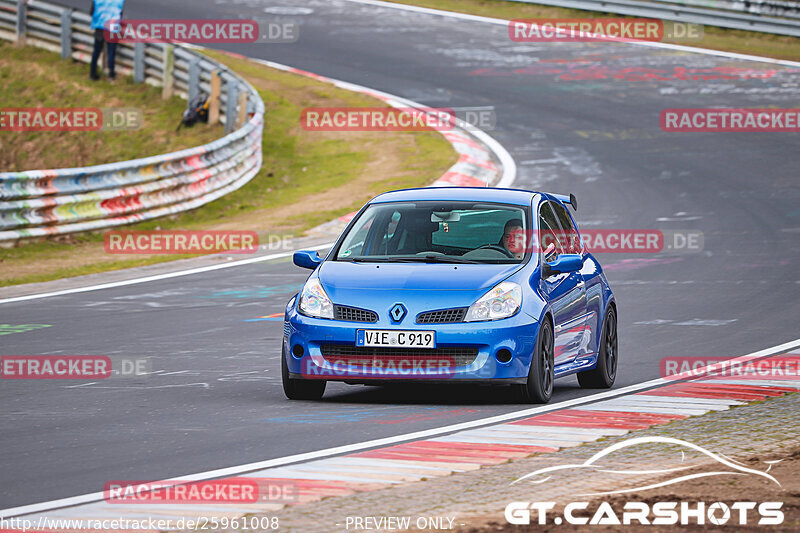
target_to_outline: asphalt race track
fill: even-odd
[[[343,1],[140,0],[126,6],[125,18],[264,18],[266,7],[304,8],[282,18],[301,22],[300,40],[293,44],[230,45],[227,49],[396,94],[433,107],[491,106],[496,114],[496,130],[488,132],[508,149],[518,165],[517,187],[578,195],[577,221],[582,228],[692,229],[704,232],[703,252],[601,256],[619,305],[621,361],[617,387],[659,377],[659,359],[669,356],[736,356],[796,339],[800,312],[800,193],[798,135],[783,133],[663,133],[659,126],[659,112],[666,107],[796,107],[800,90],[800,68],[641,45],[612,43],[511,43],[505,26]],[[394,389],[331,385],[322,403],[288,402],[281,390],[279,360],[282,319],[251,319],[280,312],[308,275],[286,259],[130,286],[0,305],[0,323],[50,326],[2,336],[2,355],[55,354],[148,357],[154,373],[149,378],[98,382],[4,381],[0,387],[2,427],[0,509],[99,491],[107,481],[163,479],[460,422],[521,409],[504,391],[486,388]],[[557,382],[553,403],[587,394],[570,378]],[[89,0],[68,3],[87,10]]]

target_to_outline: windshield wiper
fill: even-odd
[[[343,258],[337,259],[338,261],[355,262],[383,262],[381,263],[390,262],[394,262],[391,258],[380,256],[359,256],[361,257]]]
[[[424,262],[428,263],[432,262],[464,264],[478,264],[479,262],[452,256],[442,256],[430,254],[432,255],[418,256],[386,257],[384,256],[362,256],[343,259],[339,259],[340,261],[359,262],[370,262],[391,263]]]
[[[473,260],[465,259],[459,257],[442,255],[437,255],[429,254],[431,255],[418,256],[403,258],[409,262],[431,262],[465,264],[478,264],[478,262]]]

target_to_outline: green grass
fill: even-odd
[[[126,131],[51,132],[22,132],[0,131],[0,172],[95,165],[155,155],[201,145],[212,141],[224,134],[222,126],[204,126],[174,132],[187,103],[176,96],[167,100],[161,100],[161,89],[143,84],[134,84],[130,78],[121,78],[113,84],[105,80],[93,82],[88,79],[88,65],[62,60],[58,54],[32,47],[21,47],[0,43],[0,107],[47,107],[134,108],[142,111],[144,121],[141,129]]]
[[[449,143],[436,132],[401,132],[365,134],[338,133],[334,135],[306,131],[299,128],[302,108],[313,106],[380,106],[385,105],[374,98],[344,90],[315,80],[271,69],[252,62],[213,52],[208,53],[216,59],[226,64],[253,84],[264,101],[266,110],[263,138],[263,166],[257,176],[242,188],[194,211],[124,227],[137,230],[166,229],[214,229],[219,227],[254,230],[262,234],[278,227],[281,233],[298,234],[307,229],[357,209],[368,198],[386,190],[426,185],[435,180],[455,162],[456,155]],[[16,248],[0,250],[0,286],[43,281],[163,262],[187,256],[111,256],[102,252],[102,233],[65,236],[39,242],[29,242]],[[370,159],[394,158],[402,163],[392,173],[371,175],[368,171]],[[339,190],[340,201],[327,201],[318,194]],[[270,220],[272,211],[288,208],[290,213],[277,220]],[[113,89],[122,84],[139,87],[121,79]],[[342,199],[341,188],[347,188],[348,194]],[[69,157],[64,155],[64,163],[68,166]],[[167,151],[156,149],[155,154]]]

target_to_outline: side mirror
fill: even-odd
[[[316,269],[317,267],[322,261],[317,251],[303,250],[305,251],[298,251],[293,254],[293,263],[297,266],[309,269]]]
[[[542,264],[542,278],[546,278],[552,275],[563,273],[569,273],[579,271],[583,266],[583,257],[578,254],[560,254],[553,262]]]

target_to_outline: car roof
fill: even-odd
[[[479,187],[427,187],[423,188],[405,189],[383,193],[374,198],[370,203],[408,202],[417,201],[476,201],[495,202],[516,205],[530,205],[533,197],[537,194],[544,194],[533,191],[518,189]]]

